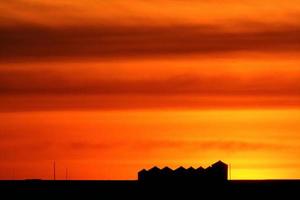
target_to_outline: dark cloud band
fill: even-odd
[[[78,78],[79,74],[73,77],[71,71],[66,74],[60,73],[54,70],[36,70],[32,71],[26,70],[0,70],[0,94],[5,95],[16,95],[20,94],[27,95],[61,95],[65,94],[74,95],[150,95],[158,96],[179,95],[199,95],[203,96],[212,95],[222,96],[226,95],[241,96],[249,95],[254,96],[300,96],[300,73],[293,74],[289,73],[279,75],[275,74],[263,74],[247,77],[241,77],[237,74],[209,75],[192,75],[186,74],[152,78],[153,79],[134,79],[130,80],[122,79],[117,79],[102,77],[94,77]]]
[[[69,59],[92,58],[104,59],[136,57],[153,57],[158,56],[196,54],[221,53],[241,51],[278,52],[300,51],[300,27],[294,27],[287,26],[271,28],[264,28],[259,25],[256,31],[229,32],[213,26],[190,26],[138,27],[106,26],[88,27],[44,28],[31,26],[5,27],[0,28],[0,61],[32,60],[47,59],[45,60],[58,59]]]

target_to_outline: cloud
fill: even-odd
[[[15,141],[11,143],[6,142],[1,144],[0,149],[2,153],[0,156],[0,160],[17,160],[52,159],[55,157],[59,159],[74,158],[87,158],[104,155],[123,155],[124,151],[128,155],[139,155],[140,152],[148,152],[146,153],[155,152],[160,153],[169,152],[170,149],[174,152],[190,152],[194,153],[199,152],[211,152],[215,151],[224,152],[236,152],[259,151],[281,151],[285,150],[290,151],[298,150],[297,146],[287,146],[286,144],[282,144],[263,142],[235,141],[199,140],[188,141],[186,140],[156,140],[152,139],[152,140],[107,141],[106,142],[98,141],[48,141]]]
[[[206,140],[195,140],[191,141],[183,140],[156,140],[150,139],[152,140],[127,141],[111,142],[108,144],[104,142],[73,142],[70,146],[72,150],[102,150],[104,151],[113,150],[139,151],[156,151],[160,152],[169,149],[177,150],[179,151],[186,150],[195,152],[198,151],[223,151],[227,152],[244,151],[276,150],[280,151],[284,149],[290,149],[294,147],[289,147],[283,144],[263,142],[235,141]]]
[[[286,96],[275,97],[255,96],[236,97],[234,96],[189,96],[176,95],[172,96],[146,95],[141,96],[137,95],[57,95],[12,95],[6,96],[2,95],[0,99],[0,112],[21,112],[44,111],[100,111],[149,110],[206,110],[241,109],[299,109],[300,105],[300,97]]]
[[[144,150],[149,151],[155,151],[165,149],[172,149],[181,151],[186,150],[195,152],[196,151],[221,151],[226,152],[247,151],[253,151],[270,150],[274,151],[275,150],[281,151],[280,150],[289,148],[284,145],[278,144],[258,142],[238,141],[213,141],[215,140],[207,141],[188,141],[156,140],[149,141],[139,142],[133,147],[135,148]]]
[[[220,96],[224,95],[237,96],[282,96],[286,95],[293,96],[300,96],[300,74],[296,73],[288,73],[279,75],[275,74],[261,74],[248,77],[246,76],[242,77],[233,73],[217,75],[206,75],[200,74],[196,75],[186,74],[176,75],[164,77],[158,77],[145,79],[141,78],[131,79],[132,80],[101,77],[93,77],[77,78],[78,74],[74,75],[67,75],[59,72],[48,70],[6,70],[0,70],[0,94],[5,95],[64,95],[68,94],[73,95],[153,95],[157,96],[180,95],[198,95],[202,96],[215,95]]]
[[[54,28],[45,28],[27,25],[29,26],[7,27],[0,27],[0,61],[4,62],[22,60],[42,60],[65,59],[104,59],[127,58],[169,56],[173,56],[193,54],[209,54],[235,52],[243,51],[266,52],[298,52],[300,49],[300,30],[299,26],[278,26],[263,28],[260,24],[256,31],[229,32],[214,26],[188,26],[111,26],[105,25],[76,27]]]
[[[211,74],[189,74],[158,76],[151,78],[139,78],[131,79],[104,77],[100,75],[91,77],[86,75],[62,73],[55,70],[18,70],[2,69],[0,72],[0,112],[13,111],[54,110],[87,110],[150,109],[192,109],[249,108],[298,108],[300,96],[300,74],[296,72],[272,73],[262,73],[249,76],[243,76],[233,73],[226,73],[217,75]]]
[[[115,145],[104,143],[94,143],[78,141],[77,142],[73,142],[69,145],[70,149],[79,151],[86,150],[106,150],[111,148],[115,148],[117,146]]]

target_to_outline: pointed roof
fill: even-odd
[[[154,168],[149,169],[149,172],[156,172],[161,170],[156,166],[152,167]]]
[[[186,170],[189,171],[195,171],[196,169],[192,167],[190,167]]]
[[[182,166],[178,167],[175,171],[176,172],[182,172],[187,170],[183,167]]]
[[[139,173],[144,173],[148,171],[144,169],[143,169],[138,172]]]
[[[221,167],[225,166],[229,166],[228,165],[220,160],[219,161],[213,164],[212,163],[212,167],[223,166]]]
[[[204,168],[200,166],[201,167],[199,167],[195,170],[200,171],[204,171],[205,169]]]
[[[165,172],[169,172],[174,171],[172,169],[168,167],[165,167],[161,170]]]

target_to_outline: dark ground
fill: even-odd
[[[66,197],[69,199],[79,197],[100,199],[105,197],[105,199],[114,199],[117,197],[121,197],[124,199],[168,199],[172,198],[181,199],[214,199],[219,198],[228,199],[259,199],[264,198],[268,199],[281,197],[285,199],[300,199],[300,180],[283,180],[249,181],[229,181],[222,183],[165,183],[140,183],[136,181],[60,181],[28,180],[26,181],[0,181],[0,192],[2,196],[11,197],[35,197],[43,199],[46,197]]]

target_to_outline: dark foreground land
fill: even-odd
[[[300,193],[300,180],[287,180],[241,181],[229,181],[222,183],[195,183],[191,182],[181,183],[141,183],[137,181],[54,181],[32,180],[28,180],[24,181],[0,181],[0,192],[3,196],[10,197],[35,197],[39,198],[50,197],[62,197],[75,198],[80,197],[91,198],[89,197],[112,199],[117,197],[121,197],[124,199],[167,199],[171,198],[190,199],[228,199],[248,199],[275,198],[282,197],[285,199],[291,199],[298,198]]]

